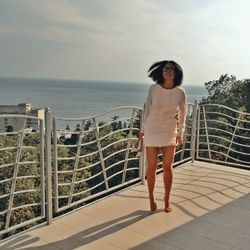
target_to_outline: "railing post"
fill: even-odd
[[[134,107],[132,110],[132,114],[130,120],[130,125],[127,144],[127,149],[125,154],[125,158],[123,170],[122,180],[122,184],[124,184],[126,180],[127,169],[129,153],[131,142],[132,132],[134,124],[135,116],[135,110]]]
[[[194,107],[193,106],[192,122],[191,140],[191,161],[193,164],[195,157],[195,152],[196,136],[196,130],[197,126],[195,125],[197,125],[196,120],[197,122],[197,113],[198,107],[197,100],[195,100]]]
[[[47,223],[48,225],[52,223],[52,175],[51,156],[51,113],[49,108],[46,108],[45,115],[45,155],[46,179],[46,217]],[[55,134],[53,139],[56,140],[56,136]]]
[[[210,146],[209,138],[208,129],[207,123],[206,112],[204,104],[202,107],[203,109],[204,124],[205,126],[206,140],[207,140],[208,152],[209,157],[210,161],[212,159],[211,155]]]
[[[57,140],[53,140],[53,173],[52,184],[54,192],[54,211],[57,212],[59,207],[58,200],[58,162],[57,157],[58,159],[57,146]],[[53,123],[52,121],[53,126],[52,130],[53,132],[53,136],[54,134],[56,138],[57,132],[57,121],[55,117],[53,117]]]
[[[230,145],[228,146],[228,150],[225,158],[225,162],[227,162],[227,159],[229,155],[232,145],[233,142],[235,137],[236,132],[239,127],[239,123],[241,118],[241,112],[239,112],[239,114],[236,125],[235,126],[234,131],[232,135],[232,137],[230,141]]]
[[[196,139],[196,159],[200,158],[199,157],[199,146],[200,130],[200,105],[198,105],[197,118],[197,124]]]
[[[94,118],[92,119],[95,133],[97,145],[99,153],[100,161],[101,159],[101,164],[103,175],[104,180],[105,184],[106,190],[109,190],[109,185],[108,181],[107,172],[104,159],[103,155],[103,151],[102,146],[100,140],[100,135],[98,126],[96,120],[96,118]]]
[[[141,154],[139,164],[140,175],[141,181],[144,186],[145,184],[146,168],[146,160],[145,147],[143,143],[143,147],[142,156]],[[140,131],[141,131],[143,119],[143,117],[145,110],[146,104],[145,102],[143,108],[140,118]]]

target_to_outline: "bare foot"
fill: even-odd
[[[172,209],[170,205],[170,202],[165,200],[165,196],[164,198],[165,204],[165,212],[167,213],[172,212]]]
[[[167,213],[172,212],[172,208],[168,205],[165,205],[165,212]]]
[[[165,212],[167,213],[172,212],[172,209],[169,202],[167,201],[165,201]]]
[[[154,202],[150,202],[150,208],[151,212],[154,212],[157,208],[157,204]]]

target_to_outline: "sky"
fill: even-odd
[[[184,74],[183,83],[193,85],[202,85],[207,81],[219,79],[222,74],[235,75],[237,79],[245,79],[250,77],[250,28],[250,0],[104,0],[0,0],[0,77],[25,77],[71,79],[140,82],[146,83],[152,81],[147,76],[147,70],[154,62],[164,60],[174,60],[182,67]]]

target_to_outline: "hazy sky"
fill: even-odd
[[[142,82],[151,82],[147,75],[147,69],[154,62],[166,59],[174,60],[182,66],[184,73],[184,84],[202,84],[207,81],[218,79],[222,73],[234,74],[238,79],[249,78],[250,70],[250,0],[103,0],[0,0],[0,76],[85,79]]]

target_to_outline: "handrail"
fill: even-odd
[[[250,121],[250,113],[235,110],[224,105],[208,104],[199,104],[197,137],[197,159],[202,160],[206,159],[212,162],[218,162],[225,164],[248,168],[250,169],[250,147],[249,143],[250,139],[250,129],[247,127]],[[223,108],[223,114],[220,109],[220,108]],[[233,125],[230,119],[233,119]],[[213,111],[216,106],[217,110]],[[220,121],[222,117],[224,121]],[[234,114],[238,116],[231,116]],[[228,109],[229,113],[226,113]],[[219,153],[220,157],[217,157]]]
[[[23,115],[16,115],[12,114],[0,115],[0,119],[6,117],[15,117],[23,119],[32,119],[39,120],[40,126],[39,132],[25,131],[25,123],[21,130],[17,131],[0,133],[0,139],[13,140],[13,144],[1,144],[0,157],[8,153],[12,155],[12,160],[6,161],[0,161],[0,173],[6,173],[0,177],[0,184],[7,188],[0,191],[0,204],[4,204],[0,209],[0,215],[6,218],[4,229],[0,230],[0,235],[4,235],[33,223],[41,223],[45,221],[49,224],[60,213],[66,212],[76,206],[83,205],[125,187],[145,180],[146,165],[145,150],[139,158],[131,150],[141,128],[144,109],[132,106],[122,106],[95,115],[78,118],[52,117],[49,110],[46,111],[46,125],[42,118]],[[248,127],[250,114],[235,110],[224,105],[210,104],[199,105],[195,104],[187,104],[188,108],[186,123],[185,143],[176,149],[174,167],[195,159],[209,161],[239,167],[249,168],[250,147],[249,142],[250,136]],[[11,219],[21,209],[31,211],[41,211],[37,213],[33,212],[33,216],[12,226]],[[58,123],[72,122],[79,122],[80,126],[76,131],[60,129]],[[28,200],[22,204],[15,204],[15,197],[30,194],[38,195],[35,201]],[[19,182],[33,180],[40,185],[19,188]],[[162,154],[158,153],[159,159],[157,173],[162,172]],[[118,112],[118,119],[106,121],[107,115],[111,116],[113,112]],[[89,130],[85,130],[86,121],[91,121],[91,126]],[[105,118],[105,122],[97,123],[97,118]],[[32,137],[36,138],[37,142],[32,144]],[[44,181],[53,179],[52,184]],[[51,212],[54,206],[54,213]]]
[[[55,119],[65,121],[73,121],[88,120],[111,113],[111,112],[122,109],[134,109],[132,108],[142,111],[142,108],[141,107],[129,106],[121,106],[116,108],[115,108],[108,111],[102,112],[104,113],[99,113],[91,116],[87,116],[78,118],[68,118],[56,117],[55,115]]]

